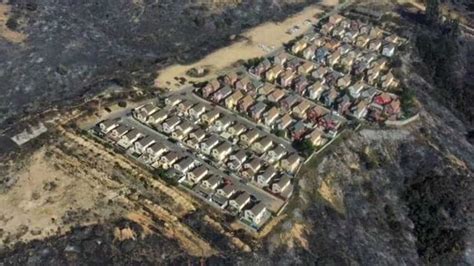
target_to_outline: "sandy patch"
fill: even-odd
[[[0,195],[0,246],[19,241],[28,241],[58,234],[58,228],[63,233],[69,230],[70,226],[77,223],[88,224],[95,222],[101,210],[97,208],[98,203],[106,206],[107,197],[89,183],[68,174],[60,170],[54,164],[55,159],[47,158],[44,148],[33,155],[27,167],[17,174],[19,180],[10,191]]]
[[[327,181],[323,181],[318,189],[319,194],[336,210],[340,213],[345,213],[344,200],[341,191],[328,184]],[[326,180],[330,179],[330,177],[325,179]]]
[[[14,43],[19,43],[23,42],[26,38],[26,37],[27,36],[22,33],[10,30],[6,25],[7,22],[10,17],[11,6],[1,3],[0,4],[0,37],[2,37],[8,41]]]
[[[322,13],[321,5],[330,6],[334,6],[339,2],[335,0],[325,0],[317,5],[313,5],[294,15],[281,22],[268,22],[249,30],[241,35],[247,39],[218,50],[210,54],[196,63],[188,65],[174,65],[160,71],[158,77],[155,81],[156,87],[164,87],[172,89],[178,89],[181,85],[176,83],[175,77],[184,77],[191,81],[204,81],[216,76],[221,72],[231,67],[231,65],[239,60],[246,60],[257,57],[263,56],[269,53],[263,47],[274,50],[282,46],[282,44],[288,42],[311,28],[311,23],[315,23],[318,19],[314,16]],[[204,77],[200,78],[192,78],[186,75],[186,71],[194,67],[209,67],[210,73]],[[285,32],[297,25],[300,29],[296,32],[292,34],[288,34]]]

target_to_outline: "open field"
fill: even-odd
[[[0,38],[2,38],[12,43],[19,43],[23,42],[26,38],[26,37],[27,36],[22,33],[14,31],[8,28],[6,24],[10,16],[11,7],[8,5],[1,3],[0,4]]]
[[[320,4],[309,6],[297,14],[281,22],[268,22],[247,31],[242,34],[243,40],[218,50],[212,53],[195,63],[188,65],[181,65],[177,64],[161,70],[158,77],[155,81],[155,85],[159,87],[165,87],[173,89],[177,89],[181,86],[176,83],[175,77],[182,77],[186,76],[186,80],[199,81],[207,80],[217,75],[221,71],[228,69],[231,65],[239,60],[245,60],[266,55],[268,52],[260,47],[263,45],[273,50],[278,48],[283,44],[293,39],[297,36],[310,29],[313,23],[317,21],[316,15],[323,13],[322,5],[330,7],[337,5],[337,0],[323,0]],[[207,67],[211,72],[203,78],[190,78],[185,72],[194,67]],[[301,28],[296,32],[292,34],[285,33],[294,26]],[[312,23],[304,22],[308,20]]]
[[[84,174],[78,171],[74,174],[68,172],[63,168],[64,162],[56,156],[57,152],[44,148],[34,153],[29,160],[27,167],[14,174],[18,181],[13,188],[0,196],[0,225],[2,229],[0,237],[0,246],[17,241],[29,241],[35,239],[41,239],[50,235],[55,235],[59,230],[64,233],[73,224],[88,224],[97,222],[99,218],[107,218],[116,208],[107,205],[106,201],[118,195],[108,191],[102,191],[93,183]],[[81,219],[74,219],[75,215]]]

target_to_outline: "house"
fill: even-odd
[[[213,128],[217,131],[223,131],[227,129],[233,122],[233,120],[228,116],[223,116],[219,118],[214,122]]]
[[[351,99],[346,93],[344,96],[340,97],[337,101],[337,110],[339,113],[340,114],[346,114],[346,113],[351,105],[352,104]]]
[[[235,83],[235,89],[237,90],[241,90],[245,92],[251,90],[252,84],[252,80],[248,77],[247,76],[239,80]]]
[[[102,133],[106,134],[108,133],[119,126],[120,124],[115,120],[105,120],[99,123],[99,127]]]
[[[272,184],[272,192],[276,194],[278,194],[290,187],[291,183],[291,177],[285,174],[281,176],[278,181]]]
[[[341,56],[340,63],[341,65],[346,67],[346,69],[351,69],[354,63],[356,56],[355,52],[349,52],[342,57]]]
[[[320,30],[320,32],[324,35],[329,35],[331,33],[335,26],[334,24],[327,22],[329,23],[327,23],[323,25],[322,26]]]
[[[151,136],[147,136],[139,140],[134,143],[135,149],[136,152],[140,154],[145,153],[146,149],[150,146],[157,142],[155,138]]]
[[[225,84],[231,87],[233,87],[238,80],[239,79],[239,75],[235,72],[230,72],[224,76],[223,80]]]
[[[320,81],[318,81],[308,87],[307,90],[309,93],[309,98],[313,100],[318,100],[323,92],[329,89],[327,86],[323,85],[324,84]]]
[[[300,120],[294,124],[290,130],[292,135],[292,139],[295,141],[301,140],[304,134],[306,133],[307,129],[303,121],[301,120]]]
[[[170,97],[167,97],[165,100],[165,104],[170,107],[173,107],[179,104],[182,100],[178,95],[174,95]]]
[[[301,40],[296,41],[291,48],[291,51],[295,54],[297,54],[306,48],[308,44],[305,40],[301,39]]]
[[[399,118],[401,109],[401,104],[399,99],[397,98],[398,99],[394,99],[388,104],[384,107],[384,113],[388,119],[389,120],[395,120]]]
[[[183,122],[176,126],[176,130],[174,131],[181,131],[183,135],[183,136],[187,136],[192,130],[193,132],[194,127],[192,123],[188,121],[183,121]]]
[[[315,147],[321,146],[326,143],[326,139],[323,138],[324,134],[324,132],[319,128],[314,128],[305,138]]]
[[[264,112],[267,107],[267,105],[263,102],[258,102],[250,108],[250,115],[255,121],[259,121]]]
[[[109,132],[109,135],[112,139],[117,140],[127,133],[131,128],[125,125],[120,125],[116,127]]]
[[[372,40],[369,45],[369,50],[376,52],[380,51],[381,46],[382,48],[382,44],[381,40],[377,39],[373,40]]]
[[[202,187],[209,190],[214,190],[221,184],[222,180],[222,179],[220,176],[214,175],[209,178],[203,181],[202,180],[201,187]]]
[[[266,80],[270,82],[273,82],[284,70],[283,66],[279,64],[278,64],[274,66],[265,73]]]
[[[336,100],[339,95],[339,93],[335,88],[331,88],[323,93],[321,98],[324,105],[325,105],[328,107],[332,107],[334,104]]]
[[[321,66],[316,69],[316,70],[311,73],[313,74],[311,74],[313,78],[318,79],[323,79],[326,74],[328,73],[329,69],[327,67]]]
[[[319,119],[318,124],[322,127],[327,131],[326,136],[327,136],[331,138],[337,137],[336,136],[339,130],[343,123],[343,121],[341,117],[336,113],[332,112],[325,114],[322,118]]]
[[[288,61],[285,65],[285,67],[287,71],[296,72],[298,68],[302,63],[302,62],[299,58],[295,57]]]
[[[361,119],[365,117],[367,115],[368,111],[368,102],[364,100],[360,100],[362,101],[359,101],[350,108],[350,115],[355,118],[357,119]]]
[[[179,153],[174,151],[170,151],[160,158],[161,163],[167,168],[171,166],[182,157],[181,156]]]
[[[170,134],[181,121],[179,117],[175,116],[173,116],[164,121],[163,124],[163,131],[168,134]]]
[[[279,84],[283,87],[290,87],[295,77],[296,77],[295,72],[294,72],[291,70],[286,70],[285,72],[280,75],[280,77]]]
[[[251,222],[256,226],[260,226],[265,220],[264,220],[267,216],[268,211],[264,203],[260,202],[259,202],[250,209],[244,211],[244,219],[245,219]]]
[[[369,88],[361,92],[361,94],[360,98],[366,99],[367,101],[371,102],[374,97],[378,94],[378,90],[376,88],[372,87]]]
[[[140,138],[146,135],[143,134],[143,133],[136,129],[132,129],[124,135],[122,136],[118,142],[118,144],[124,148],[128,148],[136,141]]]
[[[195,130],[189,134],[189,138],[194,139],[198,142],[199,142],[203,141],[206,136],[206,131],[203,129],[197,129]]]
[[[279,130],[283,130],[287,128],[292,124],[294,120],[293,119],[289,113],[286,113],[284,116],[279,119],[278,124],[278,128]]]
[[[372,27],[371,30],[370,28],[369,37],[373,39],[377,39],[383,36],[383,30],[378,27]]]
[[[201,115],[205,113],[206,109],[206,107],[203,103],[199,103],[195,105],[194,105],[188,112],[190,116],[196,120],[200,119]]]
[[[281,159],[287,152],[286,153],[287,148],[282,145],[277,145],[267,153],[269,157],[270,162],[273,162]]]
[[[147,123],[147,118],[155,112],[159,110],[159,107],[156,106],[155,103],[150,103],[143,105],[133,110],[132,115],[138,120],[145,123],[146,121]]]
[[[238,108],[239,112],[244,113],[245,113],[248,111],[249,107],[253,105],[255,102],[254,98],[250,95],[246,95],[245,97],[240,100],[239,99]]]
[[[330,54],[329,50],[325,47],[321,47],[316,51],[316,55],[314,60],[318,63],[321,64],[325,65],[326,63],[326,57]]]
[[[313,60],[315,56],[315,53],[318,47],[316,45],[312,45],[303,50],[303,58],[305,58],[307,60]]]
[[[344,35],[346,31],[346,29],[344,27],[340,26],[336,27],[335,27],[332,32],[332,37],[338,38],[341,39]]]
[[[328,50],[334,53],[339,53],[336,51],[341,44],[342,43],[338,40],[334,38],[331,39],[325,43],[324,47]],[[340,57],[340,54],[339,55]]]
[[[204,86],[202,90],[202,94],[204,98],[209,98],[209,96],[219,89],[221,86],[220,82],[216,79],[213,80],[209,82]]]
[[[302,119],[306,118],[306,113],[307,111],[311,106],[310,102],[306,100],[302,100],[301,102],[294,107],[292,111],[298,118],[302,118]]]
[[[244,163],[244,169],[246,169],[252,171],[253,173],[257,173],[261,168],[263,166],[263,162],[260,158],[256,157],[253,158],[253,159],[249,161]]]
[[[254,69],[253,73],[258,76],[260,76],[264,73],[271,68],[272,65],[270,61],[266,58],[264,60],[257,65]]]
[[[337,80],[337,87],[338,85],[339,89],[343,89],[346,88],[351,85],[352,79],[351,75],[349,74],[343,76]]]
[[[176,129],[171,133],[171,137],[176,140],[183,140],[185,138],[185,134],[180,130],[178,129]]]
[[[207,175],[209,171],[207,167],[203,165],[202,165],[193,169],[187,173],[187,179],[194,183],[194,184],[198,183]]]
[[[356,46],[360,47],[361,48],[365,48],[368,44],[370,41],[370,39],[368,35],[364,34],[360,35],[356,38]]]
[[[214,109],[204,113],[201,117],[202,121],[208,124],[213,124],[214,121],[218,118],[219,118],[220,114],[218,110]]]
[[[321,106],[317,105],[315,105],[307,111],[307,118],[310,122],[317,123],[321,117],[322,117],[329,112],[329,111]]]
[[[333,53],[329,56],[328,55],[327,63],[328,61],[328,65],[332,66],[336,65],[339,61],[341,57],[341,55],[339,51],[337,51]]]
[[[298,97],[294,95],[289,95],[284,98],[284,99],[280,101],[281,107],[285,109],[287,111],[291,110],[291,109],[298,101]]]
[[[248,145],[250,145],[260,137],[260,131],[254,128],[244,133],[240,136],[240,140],[243,144]]]
[[[217,161],[221,161],[229,155],[232,151],[232,147],[228,142],[224,142],[212,149],[212,154],[213,158],[217,160]]]
[[[272,147],[273,143],[272,137],[266,136],[257,141],[252,144],[252,148],[256,153],[261,154],[265,153],[268,150]]]
[[[154,125],[161,123],[167,118],[168,118],[169,112],[169,110],[161,109],[163,110],[158,111],[154,113],[148,117],[147,122]]]
[[[360,33],[356,30],[352,29],[345,32],[342,38],[342,41],[345,43],[354,43],[354,42],[359,34]]]
[[[400,39],[396,34],[391,34],[393,35],[386,36],[384,40],[389,43],[394,44],[392,45],[397,45]]]
[[[167,147],[164,144],[157,142],[146,148],[146,152],[152,160],[156,160],[159,157],[164,153],[168,151]]]
[[[270,166],[269,166],[261,173],[257,175],[257,185],[261,187],[269,186],[267,185],[270,183],[271,179],[277,175],[277,172],[274,167]]]
[[[298,77],[297,77],[294,83],[294,91],[300,95],[305,95],[306,91],[307,88],[309,84],[309,80],[304,76],[300,76]]]
[[[249,193],[245,192],[242,192],[238,194],[238,196],[234,198],[229,201],[229,205],[237,211],[239,212],[251,201],[251,197]]]
[[[246,125],[245,127],[242,123],[236,122],[227,129],[227,132],[231,135],[235,137],[238,137],[247,130]]]
[[[296,171],[300,164],[303,160],[302,156],[301,158],[297,153],[292,153],[282,160],[281,161],[281,168],[286,171],[290,173],[294,173]]]
[[[212,135],[200,144],[200,148],[203,153],[209,155],[210,155],[213,148],[218,145],[219,141],[219,139],[214,135]]]
[[[267,100],[275,103],[281,100],[285,95],[285,91],[281,89],[276,88],[267,96]]]
[[[192,101],[187,100],[183,100],[182,102],[178,104],[177,109],[179,113],[186,115],[188,115],[188,112],[194,104]]]
[[[229,109],[235,109],[233,108],[237,105],[238,101],[244,97],[244,95],[241,90],[237,90],[230,95],[230,96],[225,99],[225,106]]]
[[[354,98],[359,98],[362,91],[365,89],[366,85],[363,81],[359,81],[357,82],[348,88],[350,96]]]
[[[268,110],[263,116],[265,125],[270,126],[274,123],[279,116],[279,109],[276,107],[274,106]]]
[[[395,45],[391,43],[384,45],[383,49],[382,50],[382,55],[389,57],[392,57],[394,55],[395,49]]]
[[[216,103],[218,103],[222,100],[229,96],[232,92],[232,88],[228,86],[225,86],[217,91],[212,95],[212,99],[211,100]]]
[[[279,54],[274,57],[274,63],[275,65],[279,65],[283,66],[289,59],[289,55],[283,52]]]
[[[337,14],[336,14],[329,16],[329,23],[330,23],[334,25],[338,25],[341,21],[345,19],[345,17],[341,15]]]
[[[306,62],[304,63],[298,67],[298,70],[297,70],[300,75],[307,75],[313,71],[315,67],[314,63],[308,62]]]
[[[227,184],[226,184],[222,187],[218,189],[217,188],[216,194],[226,199],[232,198],[231,197],[236,193],[236,189],[235,185],[229,183]]]
[[[173,167],[178,171],[184,174],[191,170],[195,165],[196,163],[194,159],[190,157],[186,157],[186,158],[180,160],[179,162],[175,163]]]
[[[382,82],[382,88],[386,89],[398,86],[398,82],[391,71],[390,72],[381,78]]]
[[[266,83],[261,87],[260,87],[257,94],[259,95],[263,95],[266,96],[273,92],[276,89],[274,85],[267,83]]]
[[[242,164],[246,161],[248,157],[247,152],[246,150],[239,150],[239,151],[231,155],[230,156],[227,165],[231,170],[237,170],[241,168]]]
[[[373,102],[374,103],[378,105],[383,106],[391,102],[392,100],[392,96],[388,93],[384,92],[374,97]]]

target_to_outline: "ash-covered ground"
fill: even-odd
[[[99,92],[104,86],[110,82],[128,85],[135,82],[145,86],[151,84],[159,67],[176,62],[191,62],[230,42],[230,36],[241,33],[245,29],[265,21],[282,19],[300,10],[309,4],[319,2],[315,0],[289,0],[277,1],[267,0],[245,1],[200,1],[178,0],[96,0],[92,1],[20,0],[9,0],[2,4],[12,8],[5,17],[7,30],[23,33],[26,38],[20,42],[12,42],[1,36],[0,44],[0,123],[14,114],[32,113],[56,105],[66,105],[76,103],[82,97]]]

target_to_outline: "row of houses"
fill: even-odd
[[[239,84],[240,80],[254,80],[246,76],[240,76],[232,72],[209,83],[200,90],[203,98],[206,94],[212,101],[213,93],[203,93],[211,91],[209,88],[213,86],[216,93],[222,88],[226,87],[231,89],[232,93],[227,97],[216,103],[220,104],[231,110],[238,112],[252,120],[260,124],[269,128],[275,132],[284,132],[279,136],[283,135],[296,141],[306,138],[315,146],[320,146],[327,142],[329,137],[334,137],[343,124],[344,120],[336,115],[330,115],[327,109],[325,119],[335,120],[334,126],[326,127],[331,123],[319,123],[319,128],[314,128],[314,121],[308,121],[307,116],[308,112],[313,109],[318,107],[318,105],[292,92],[268,83],[263,83],[257,87],[252,87],[250,90],[238,88],[235,84]],[[234,83],[228,84],[226,80],[231,80],[234,76]],[[249,132],[250,136],[254,135]]]
[[[265,203],[261,201],[257,201],[255,196],[243,189],[239,189],[226,178],[214,173],[213,170],[202,164],[185,153],[171,149],[160,141],[158,137],[148,136],[135,129],[122,124],[116,120],[107,120],[99,123],[98,127],[102,134],[106,136],[122,148],[129,149],[134,153],[140,155],[144,161],[148,163],[155,168],[171,169],[188,182],[196,186],[194,190],[210,200],[223,209],[227,208],[234,214],[239,215],[253,226],[258,227],[262,225],[266,218],[268,219],[270,215]],[[273,190],[280,192],[290,185],[278,182],[273,185]]]

